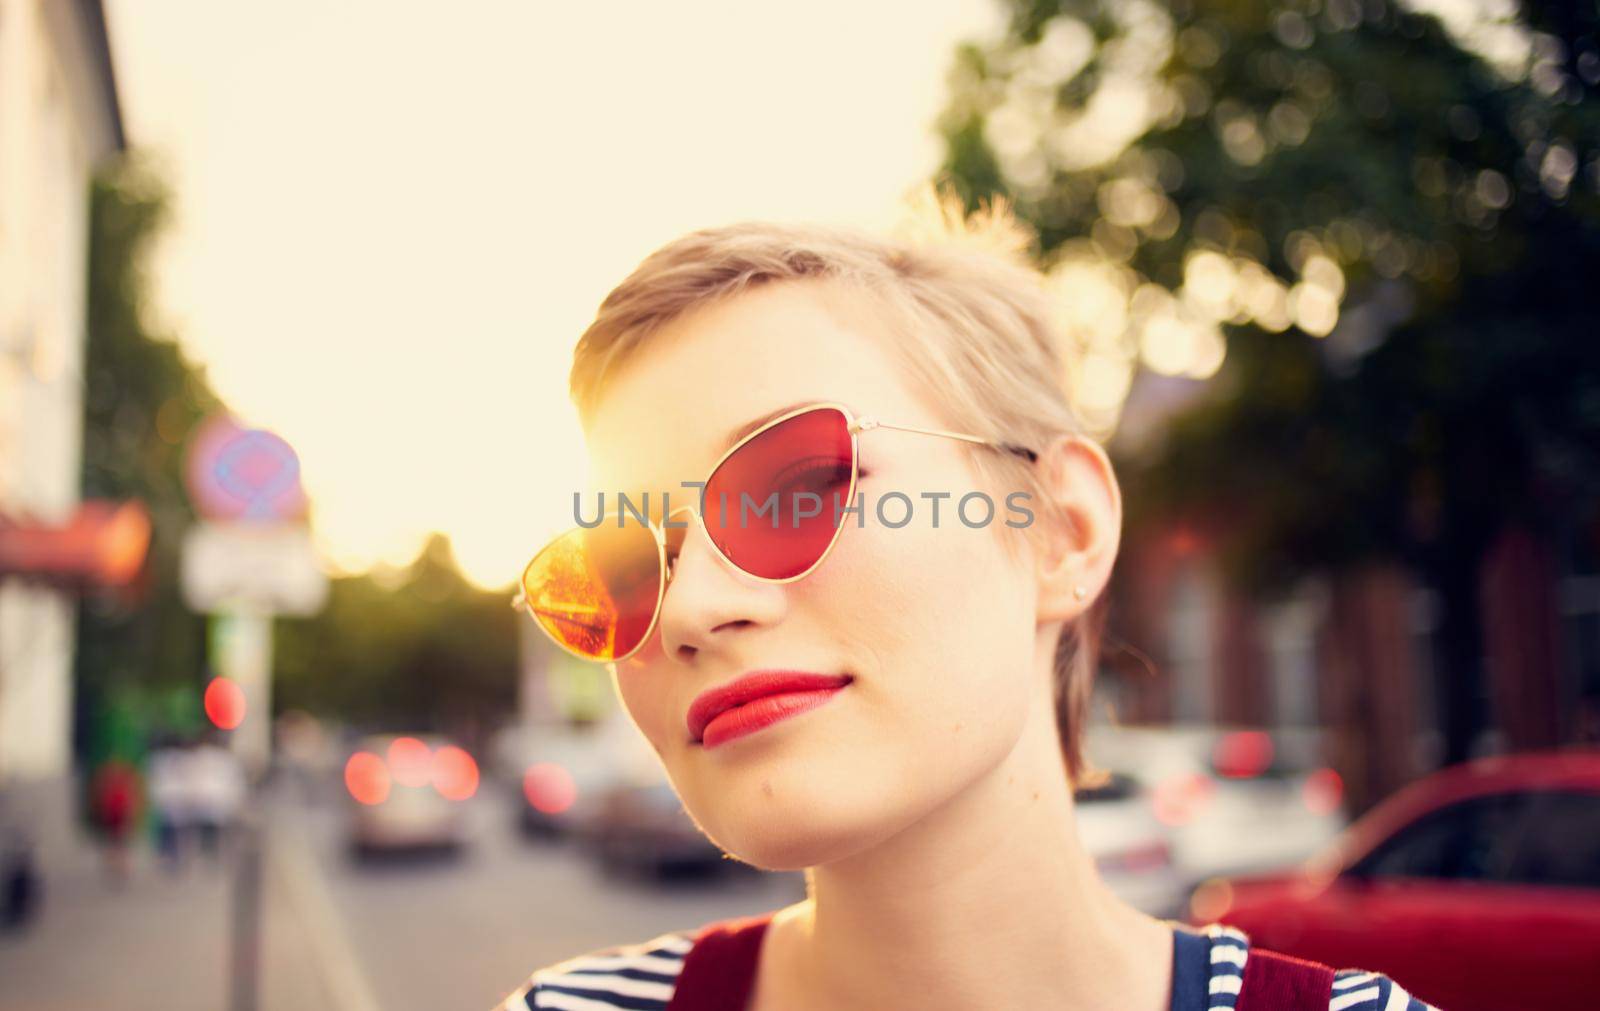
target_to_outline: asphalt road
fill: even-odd
[[[331,793],[316,803],[280,796],[268,800],[260,906],[258,1011],[488,1011],[534,969],[589,950],[788,904],[804,893],[799,874],[765,875],[746,868],[700,880],[682,879],[659,884],[610,879],[571,844],[528,842],[515,829],[511,808],[493,791],[471,801],[472,841],[459,858],[357,864],[345,847],[342,796]],[[0,936],[0,1011],[218,1011],[230,1008],[237,887],[237,854],[192,863],[176,876],[157,866],[148,850],[137,852],[130,880],[114,882],[86,843],[48,854],[43,912],[26,931]]]
[[[350,858],[343,836],[343,810],[340,802],[286,805],[275,821],[284,886],[300,897],[295,903],[315,940],[343,1011],[461,1008],[487,1010],[536,968],[598,947],[635,941],[720,918],[758,912],[788,904],[804,894],[800,874],[766,875],[741,866],[705,877],[685,877],[656,882],[610,878],[573,843],[527,839],[517,831],[510,806],[491,790],[471,802],[471,844],[458,856],[358,862]],[[305,855],[296,868],[295,848]]]

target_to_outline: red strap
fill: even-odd
[[[1330,1003],[1335,970],[1329,965],[1251,946],[1248,950],[1240,993],[1234,1011],[1326,1011]]]
[[[702,927],[685,958],[666,1011],[744,1011],[752,990],[762,940],[768,923],[777,910],[760,914],[712,922]]]

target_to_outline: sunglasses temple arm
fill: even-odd
[[[869,425],[864,425],[862,430],[873,428],[883,428],[960,440],[1000,449],[1022,457],[1032,462],[1037,461],[1037,453],[1029,448],[1009,443],[1001,443],[981,437],[953,432],[890,424],[881,422],[874,422]]]

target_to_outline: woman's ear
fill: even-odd
[[[1061,517],[1046,509],[1039,509],[1040,521],[1046,524],[1037,556],[1039,620],[1069,620],[1088,610],[1110,579],[1120,542],[1122,507],[1120,489],[1110,462],[1102,447],[1089,436],[1071,434],[1058,437],[1043,450],[1037,463],[1045,496],[1060,505]]]

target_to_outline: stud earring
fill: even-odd
[[[1081,585],[1074,587],[1073,593],[1076,599],[1081,600],[1085,599],[1088,593],[1087,588]]]

